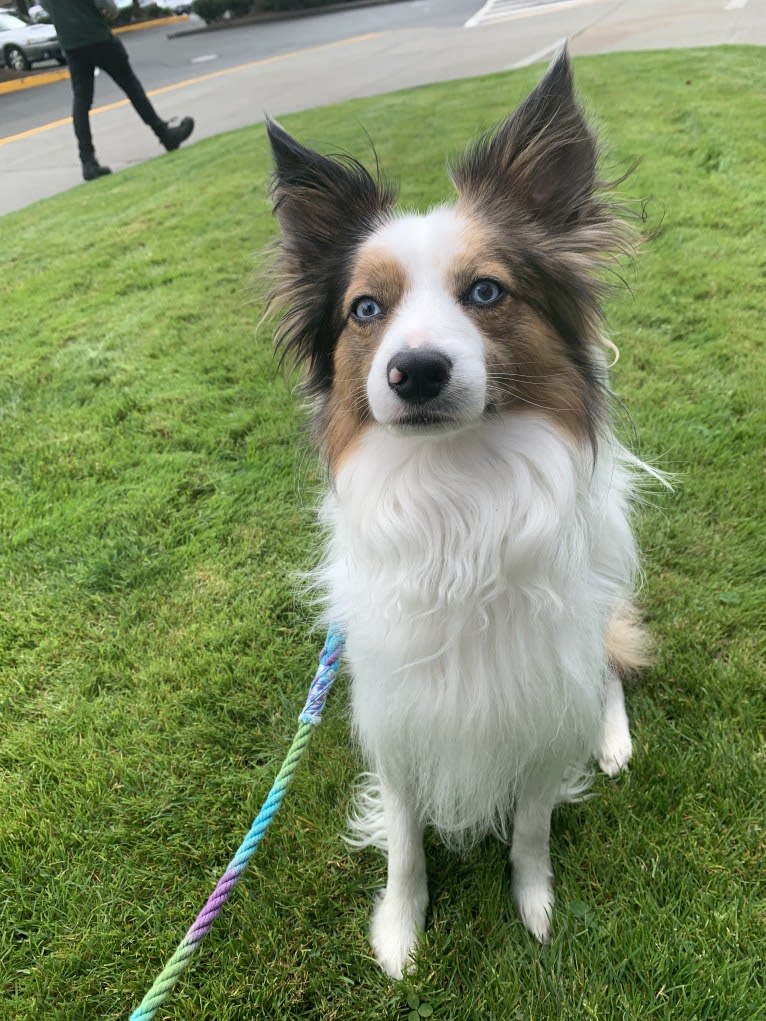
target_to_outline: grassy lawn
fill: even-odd
[[[258,323],[260,253],[276,231],[266,196],[270,162],[261,126],[197,144],[2,219],[0,394],[0,1018],[16,1021],[88,1021],[127,1017],[181,938],[255,815],[288,746],[321,643],[294,576],[316,558],[315,501],[320,483],[290,386],[272,362],[270,327]],[[614,376],[622,435],[646,458],[680,476],[675,493],[650,493],[639,524],[647,571],[642,599],[659,645],[658,663],[629,694],[636,752],[629,776],[596,782],[596,797],[556,815],[553,844],[558,900],[552,945],[541,949],[523,930],[510,903],[507,851],[489,840],[462,858],[429,843],[433,907],[417,973],[399,986],[382,977],[365,941],[369,904],[385,870],[376,853],[350,854],[339,839],[357,761],[348,740],[345,685],[340,681],[281,813],[243,881],[160,1018],[176,1021],[316,1018],[325,1021],[395,1021],[420,1004],[438,1021],[743,1020],[766,1019],[766,960],[764,638],[766,631],[766,357],[766,196],[764,128],[766,65],[762,49],[723,48],[577,59],[577,85],[609,145],[608,174],[643,159],[622,190],[653,234],[610,307],[612,336],[623,352]],[[370,160],[368,132],[388,173],[401,178],[404,204],[424,207],[448,195],[443,157],[501,118],[539,77],[540,67],[347,104],[284,119],[306,143]]]

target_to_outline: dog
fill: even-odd
[[[610,427],[607,352],[602,313],[604,271],[631,247],[630,233],[597,176],[598,145],[575,94],[567,50],[557,56],[538,85],[507,120],[472,144],[450,170],[457,198],[422,215],[397,211],[394,188],[350,157],[328,157],[306,148],[270,119],[266,124],[275,162],[272,195],[280,232],[269,308],[278,308],[277,349],[304,367],[315,444],[329,473],[321,514],[328,540],[316,577],[330,619],[345,632],[354,732],[368,766],[351,821],[354,842],[379,846],[387,855],[387,884],[373,911],[369,940],[383,970],[397,979],[410,967],[429,904],[423,832],[432,826],[447,843],[461,847],[490,832],[510,841],[513,896],[522,922],[541,942],[549,939],[554,898],[549,843],[551,812],[557,803],[583,793],[593,757],[610,776],[627,767],[632,751],[621,681],[647,663],[647,638],[633,605],[639,556],[629,518],[640,463],[618,443]]]

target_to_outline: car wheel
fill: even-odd
[[[15,71],[25,71],[30,69],[30,63],[21,49],[15,46],[10,46],[5,51],[5,61],[6,65]]]

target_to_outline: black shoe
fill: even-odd
[[[177,149],[191,134],[194,128],[194,119],[188,116],[183,118],[178,125],[165,124],[159,136],[161,142],[167,151],[172,151]]]
[[[112,173],[110,168],[99,164],[95,156],[82,160],[82,168],[83,178],[87,181],[93,180],[99,177]]]

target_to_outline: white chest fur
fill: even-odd
[[[343,465],[322,514],[331,534],[319,581],[327,595],[327,614],[347,631],[347,655],[353,677],[353,725],[373,771],[409,789],[423,817],[457,842],[489,828],[502,831],[517,783],[533,768],[563,775],[582,766],[596,746],[600,726],[606,665],[604,638],[611,609],[631,586],[636,554],[626,515],[627,475],[615,444],[603,441],[595,466],[590,449],[579,449],[542,417],[509,415],[450,436],[404,436],[373,426]]]

